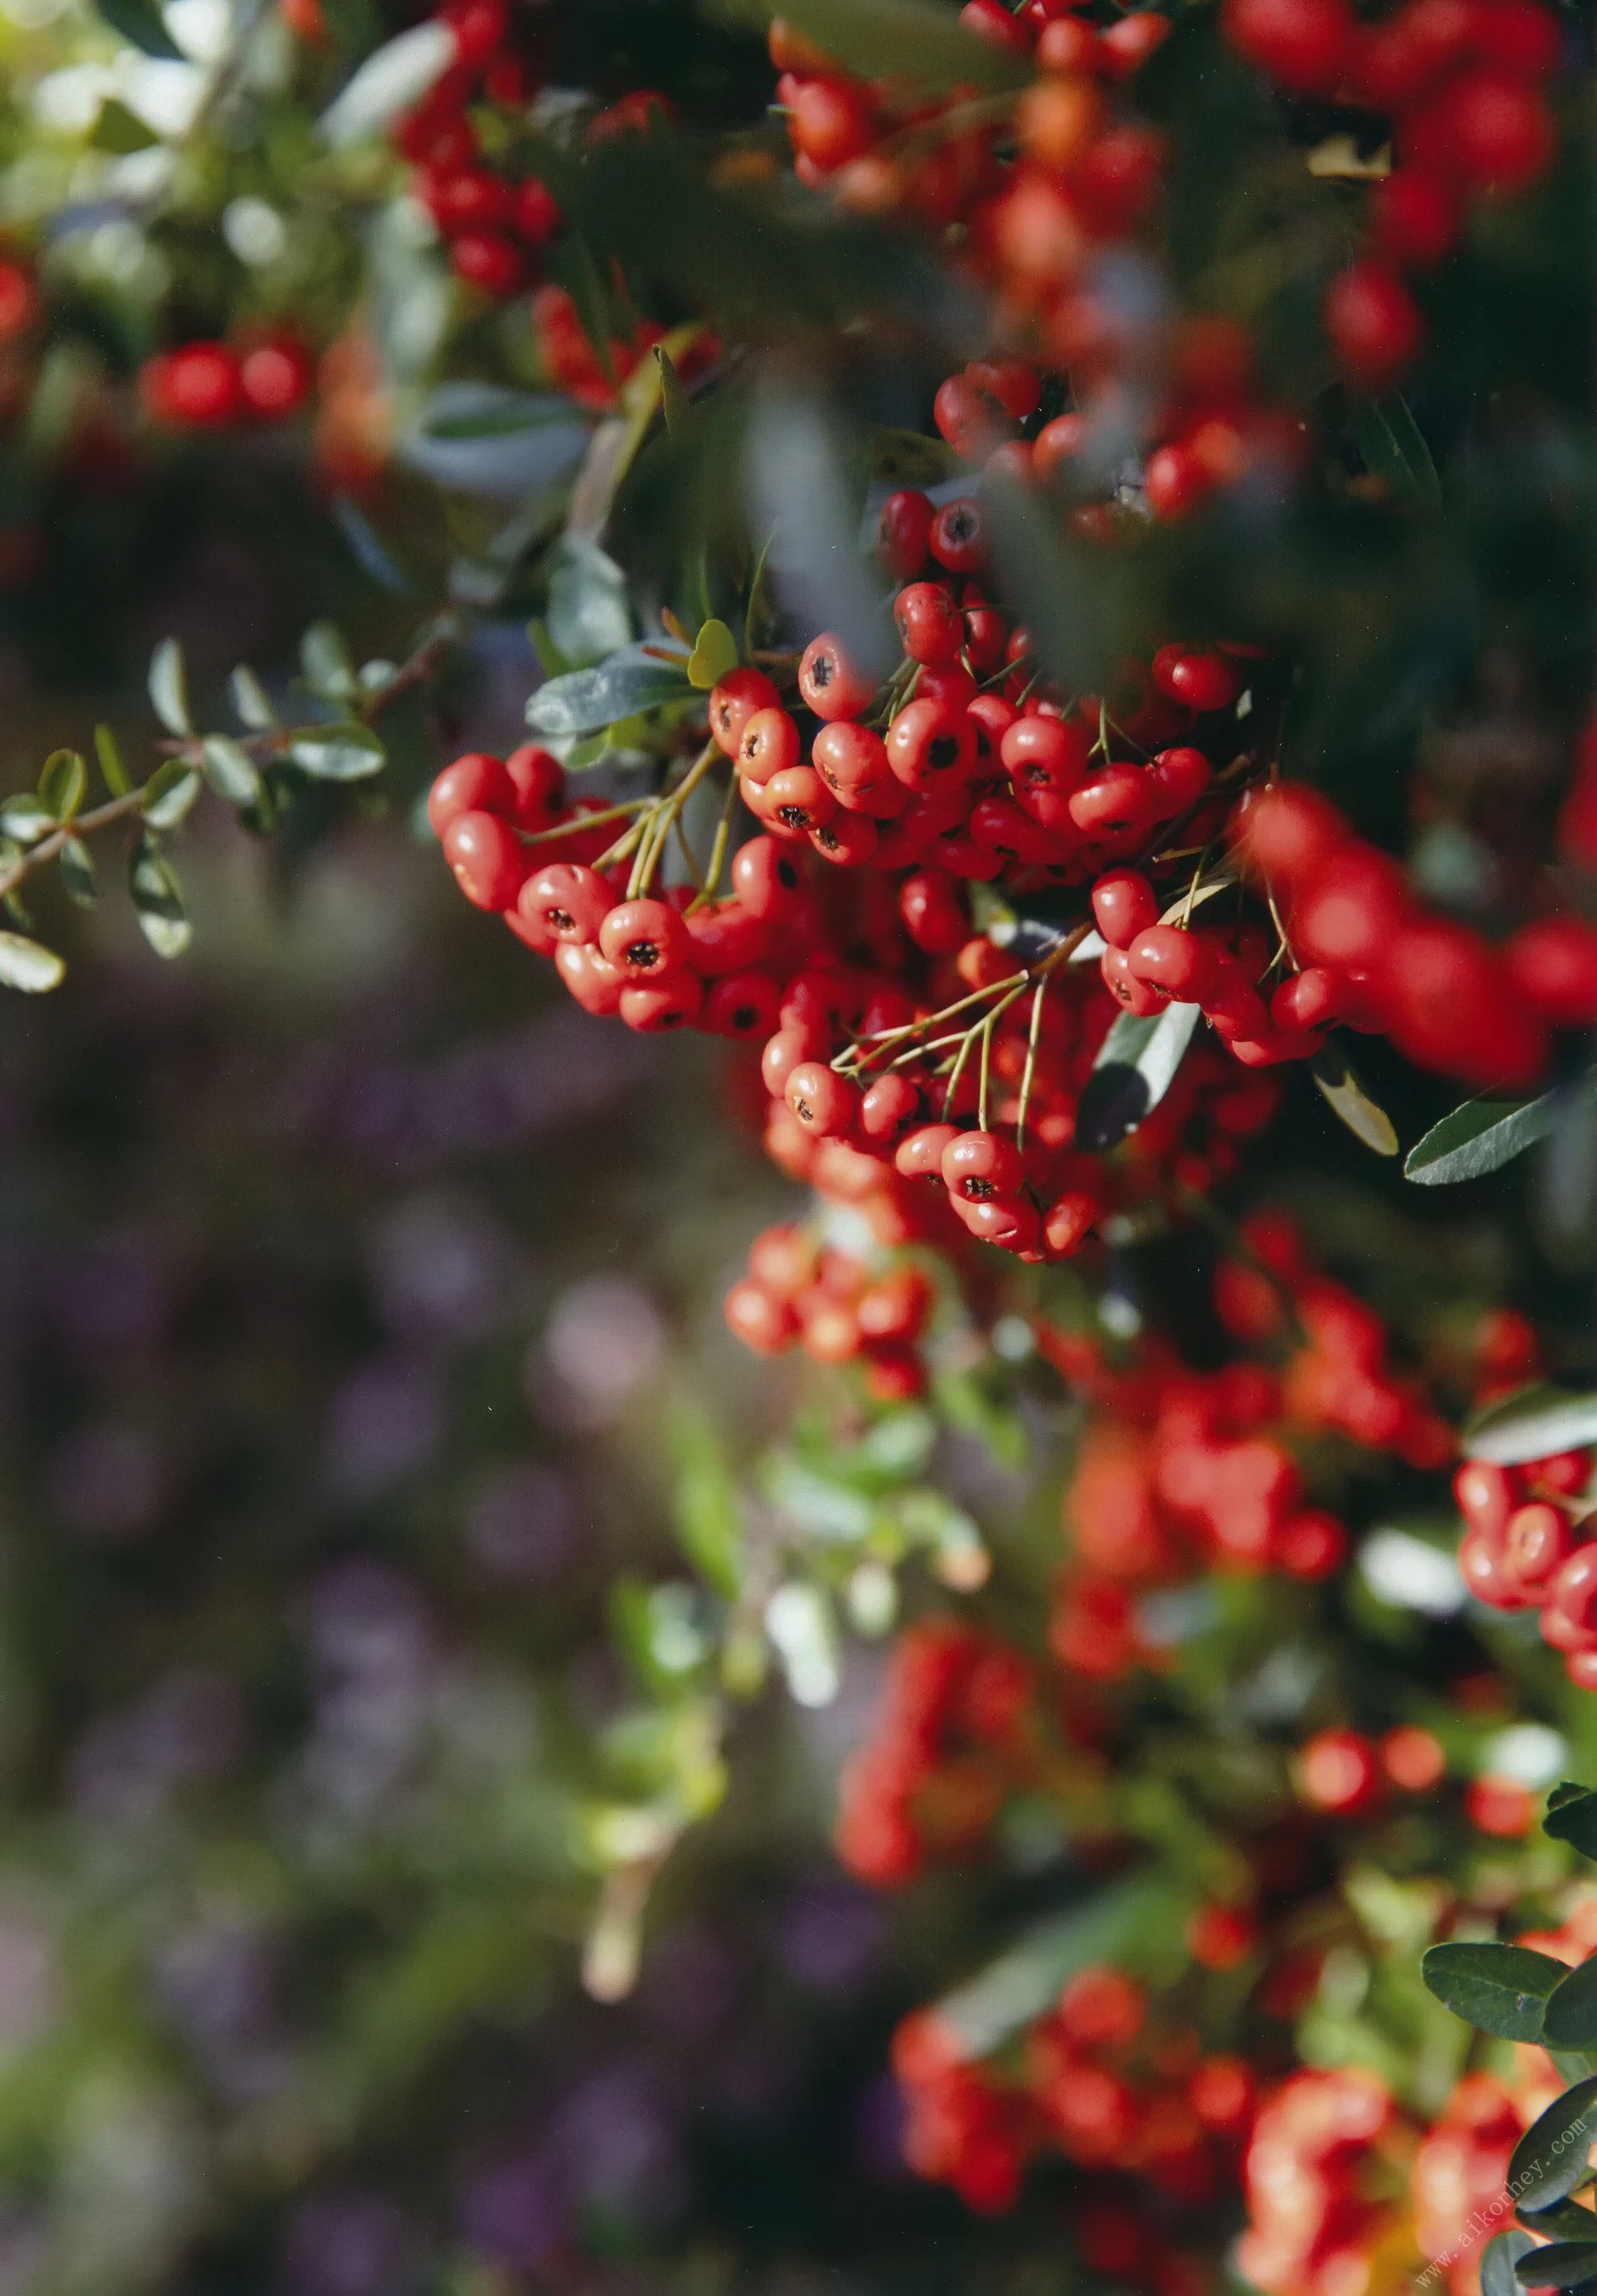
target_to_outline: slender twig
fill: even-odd
[[[1041,1014],[1047,985],[1046,980],[1039,978],[1035,988],[1028,1030],[1027,1056],[1022,1077],[1016,1125],[1016,1147],[1019,1152],[1024,1152],[1027,1120],[1034,1079],[1040,1034]]]

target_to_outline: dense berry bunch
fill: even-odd
[[[139,371],[139,391],[148,415],[160,425],[181,429],[225,429],[243,422],[283,421],[298,413],[312,392],[315,363],[302,343],[293,337],[274,332],[236,341],[193,341],[152,357]]]
[[[1584,1689],[1597,1689],[1597,1554],[1588,1490],[1592,1471],[1590,1452],[1583,1448],[1510,1468],[1470,1459],[1458,1470],[1453,1487],[1466,1529],[1459,1551],[1460,1567],[1472,1595],[1503,1611],[1537,1610],[1544,1640],[1563,1653],[1569,1679]]]
[[[729,1291],[724,1308],[731,1329],[758,1353],[775,1354],[797,1344],[815,1362],[836,1365],[859,1359],[864,1365],[867,1390],[879,1401],[909,1400],[923,1391],[925,1376],[918,1345],[933,1306],[932,1284],[920,1267],[902,1262],[878,1271],[788,1223],[764,1230],[750,1247],[749,1275]]]

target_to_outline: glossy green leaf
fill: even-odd
[[[69,822],[79,809],[87,788],[87,769],[80,753],[62,748],[50,754],[41,772],[38,789],[40,802],[55,821]]]
[[[735,11],[763,24],[775,12],[832,58],[867,77],[890,75],[930,87],[958,86],[998,89],[1022,85],[1033,75],[1025,59],[970,32],[959,20],[957,10],[930,0],[782,0],[780,9],[743,0]]]
[[[94,737],[95,753],[106,786],[114,798],[129,792],[131,783],[114,733],[108,724],[96,724]]]
[[[568,670],[594,664],[626,648],[633,639],[634,627],[625,571],[600,545],[585,537],[564,536],[550,554],[546,630]]]
[[[737,666],[739,658],[736,640],[724,621],[713,618],[702,624],[687,665],[688,680],[696,689],[709,690]]]
[[[174,959],[184,954],[192,942],[192,929],[185,912],[178,880],[153,838],[146,833],[139,840],[129,862],[129,889],[141,927],[152,948],[164,959]]]
[[[381,771],[388,760],[381,740],[368,728],[351,721],[345,724],[304,729],[292,736],[288,750],[289,758],[313,779],[346,783],[366,778]]]
[[[1516,2261],[1531,2251],[1535,2244],[1529,2234],[1514,2227],[1495,2236],[1482,2251],[1480,2262],[1480,2296],[1519,2296],[1519,2284],[1515,2276]]]
[[[664,346],[656,345],[654,354],[659,368],[662,407],[667,435],[674,445],[685,439],[692,420],[692,406],[676,365]]]
[[[64,976],[65,965],[57,954],[25,935],[11,931],[0,931],[0,985],[28,994],[45,993],[57,987]]]
[[[1586,2241],[1555,2243],[1535,2249],[1517,2261],[1514,2269],[1516,2278],[1522,2286],[1560,2289],[1577,2288],[1597,2278],[1597,2239]]]
[[[517,435],[558,424],[569,424],[572,419],[571,402],[555,396],[502,393],[467,411],[431,413],[422,420],[422,431],[426,438],[448,441],[473,440]]]
[[[1569,2195],[1587,2177],[1587,2154],[1597,2128],[1597,2077],[1587,2077],[1564,2092],[1537,2120],[1519,2140],[1511,2155],[1507,2181],[1521,2207],[1530,2210],[1545,2207]]]
[[[303,635],[299,647],[300,666],[306,684],[318,697],[334,703],[344,703],[356,693],[356,682],[353,662],[343,635],[332,623],[323,620],[312,625]]]
[[[661,660],[634,652],[614,657],[602,665],[549,681],[531,695],[525,710],[528,726],[546,734],[561,735],[588,733],[638,712],[690,698],[694,691],[686,676],[686,657]]]
[[[204,737],[202,750],[205,773],[219,796],[234,807],[246,808],[258,802],[261,790],[260,777],[254,764],[241,744],[223,735],[213,734]]]
[[[1503,1166],[1552,1130],[1555,1118],[1558,1095],[1549,1092],[1527,1102],[1476,1098],[1463,1103],[1432,1127],[1409,1153],[1404,1167],[1405,1177],[1423,1185],[1450,1185],[1481,1177]]]
[[[1559,1787],[1550,1798],[1550,1806],[1542,1822],[1543,1831],[1552,1838],[1567,1841],[1583,1855],[1597,1860],[1597,1792],[1580,1787]]]
[[[1197,1004],[1171,1003],[1158,1015],[1142,1018],[1123,1013],[1116,1020],[1102,1046],[1078,1105],[1076,1128],[1077,1146],[1104,1152],[1133,1132],[1166,1095],[1184,1056],[1201,1014]]]
[[[1372,1097],[1339,1046],[1329,1043],[1314,1057],[1311,1070],[1316,1088],[1339,1119],[1373,1152],[1388,1157],[1398,1153],[1399,1140],[1389,1118]]]
[[[202,783],[199,773],[181,758],[168,758],[158,768],[143,786],[142,803],[144,817],[156,828],[165,830],[181,826],[200,794]]]
[[[1516,1464],[1597,1442],[1597,1394],[1577,1395],[1543,1382],[1527,1387],[1473,1414],[1461,1431],[1461,1447],[1466,1456],[1497,1464]]]
[[[277,723],[275,710],[256,675],[247,665],[240,665],[229,676],[229,693],[233,709],[242,723],[252,731],[270,730]]]
[[[1421,1972],[1428,1989],[1456,2014],[1480,2030],[1503,2038],[1532,2043],[1541,2038],[1546,2001],[1568,1974],[1567,1965],[1552,1956],[1511,1945],[1484,1943],[1445,1943],[1432,1947],[1424,1956]]]
[[[176,735],[187,735],[192,732],[187,697],[185,667],[182,649],[176,638],[167,637],[159,643],[151,660],[147,682],[149,696],[155,713],[169,732]]]
[[[390,120],[417,102],[455,61],[456,49],[453,33],[441,19],[430,18],[398,34],[364,58],[319,122],[323,137],[336,149],[350,145],[386,127]]]
[[[62,882],[70,898],[79,906],[93,907],[98,904],[97,877],[89,848],[79,837],[69,835],[62,843],[59,863]]]
[[[183,53],[170,37],[156,0],[95,0],[96,11],[110,28],[146,55],[166,61],[182,61]]]
[[[56,825],[54,814],[31,792],[20,792],[5,800],[0,807],[0,832],[20,845],[32,845],[52,832]]]
[[[1547,2000],[1542,2036],[1545,2046],[1568,2051],[1583,2051],[1597,2046],[1597,1955],[1568,1973]]]

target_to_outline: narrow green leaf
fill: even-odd
[[[1597,2046],[1597,1955],[1568,1973],[1548,1998],[1542,2033],[1544,2046],[1566,2051],[1582,2051]]]
[[[397,596],[415,597],[416,587],[364,512],[348,494],[340,491],[332,496],[332,510],[351,553],[361,569],[382,587]]]
[[[692,422],[692,406],[675,364],[663,346],[656,345],[655,355],[660,372],[662,405],[667,435],[674,445],[679,443],[686,437]]]
[[[1516,2278],[1524,2286],[1565,2289],[1577,2287],[1597,2277],[1597,2239],[1587,2241],[1557,2243],[1536,2248],[1519,2259],[1514,2267]]]
[[[167,830],[181,826],[201,791],[201,775],[181,758],[166,759],[143,787],[142,808],[145,818],[157,829]]]
[[[287,755],[314,779],[345,782],[366,778],[381,771],[388,760],[381,740],[368,728],[354,722],[305,729],[292,737]]]
[[[1519,2259],[1531,2251],[1535,2244],[1527,2233],[1511,2227],[1492,2239],[1482,2251],[1480,2265],[1480,2296],[1519,2296],[1519,2284],[1515,2276],[1515,2265]]]
[[[1507,2181],[1521,2207],[1532,2210],[1546,2207],[1568,2196],[1587,2177],[1587,2158],[1593,2135],[1597,2133],[1597,2077],[1589,2077],[1573,2085],[1537,2119],[1513,2148]]]
[[[553,396],[505,396],[469,411],[439,413],[425,416],[420,429],[427,439],[447,441],[474,440],[517,435],[557,424],[568,424],[573,420],[570,401]]]
[[[1527,1102],[1477,1098],[1462,1104],[1431,1128],[1409,1153],[1404,1167],[1405,1177],[1423,1185],[1451,1185],[1478,1177],[1501,1168],[1552,1129],[1558,1096],[1549,1092]]]
[[[29,994],[46,993],[57,987],[65,974],[64,962],[53,951],[22,934],[0,931],[0,985]]]
[[[249,755],[238,742],[220,734],[206,735],[202,748],[205,773],[219,796],[236,808],[246,808],[257,803],[262,788],[258,773]]]
[[[1578,1787],[1567,1791],[1559,1787],[1542,1822],[1543,1831],[1552,1839],[1567,1841],[1583,1855],[1597,1860],[1597,1792]]]
[[[150,700],[157,716],[173,734],[186,735],[192,732],[186,691],[185,666],[181,647],[176,640],[168,636],[159,643],[152,658],[147,681]]]
[[[976,36],[959,22],[957,11],[920,0],[782,0],[782,17],[832,58],[867,77],[891,75],[928,87],[964,86],[995,89],[1021,85],[1033,75],[1028,62],[1010,50]],[[774,11],[762,0],[734,0],[734,12],[764,24]]]
[[[87,786],[87,769],[80,753],[62,748],[52,753],[42,769],[37,791],[41,803],[56,822],[69,822],[80,808]]]
[[[1560,2236],[1577,2240],[1597,2239],[1597,2217],[1575,2199],[1567,2199],[1540,2211],[1517,2211],[1527,2230],[1550,2239]]]
[[[1454,2013],[1478,2029],[1503,2038],[1529,2043],[1541,2039],[1545,2002],[1568,1974],[1567,1965],[1553,1957],[1511,1945],[1487,1943],[1445,1943],[1430,1948],[1421,1964],[1426,1988]]]
[[[456,49],[452,29],[439,19],[430,18],[399,33],[365,57],[318,123],[323,138],[335,149],[346,148],[384,127],[391,119],[417,102],[455,62]]]
[[[62,881],[69,896],[78,906],[90,907],[97,906],[98,895],[96,873],[88,847],[77,836],[70,836],[63,842],[60,857],[60,865]]]
[[[155,953],[167,960],[184,955],[192,942],[192,932],[176,876],[153,838],[147,833],[142,836],[130,859],[129,888],[142,931]]]
[[[110,28],[146,55],[165,61],[183,61],[183,53],[172,40],[155,0],[95,0],[97,12]]]
[[[734,637],[724,621],[712,618],[702,624],[687,665],[687,676],[692,685],[701,690],[712,689],[738,665],[738,648]]]
[[[1323,1097],[1343,1123],[1373,1152],[1388,1157],[1397,1154],[1400,1141],[1388,1114],[1373,1101],[1339,1046],[1328,1043],[1312,1062],[1313,1078]]]
[[[1502,1465],[1516,1464],[1597,1442],[1597,1394],[1576,1395],[1543,1382],[1525,1388],[1472,1415],[1461,1431],[1461,1446],[1466,1456]]]
[[[96,724],[94,738],[96,755],[105,783],[113,797],[123,796],[130,791],[131,784],[115,735],[108,724]]]
[[[267,731],[277,724],[276,713],[256,674],[246,665],[239,665],[229,676],[229,694],[235,714],[244,726],[253,731]]]
[[[1143,1019],[1122,1013],[1106,1037],[1079,1102],[1076,1124],[1076,1145],[1101,1153],[1111,1148],[1134,1130],[1166,1095],[1183,1058],[1201,1014],[1198,1005],[1172,1002],[1159,1014]]]
[[[353,662],[342,635],[332,623],[323,620],[312,625],[302,636],[299,649],[300,666],[307,686],[321,698],[337,703],[345,702],[355,693],[356,683]]]
[[[651,659],[635,652],[615,657],[606,663],[549,681],[532,694],[525,709],[528,726],[547,734],[586,734],[641,711],[688,699],[694,692],[686,676],[686,658]]]

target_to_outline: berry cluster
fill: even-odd
[[[894,1647],[871,1738],[844,1769],[835,1841],[841,1860],[857,1877],[878,1888],[903,1887],[935,1860],[967,1853],[981,1840],[1010,1792],[1045,1764],[1049,1742],[1038,1704],[1036,1669],[1009,1645],[962,1622],[938,1619],[906,1628]]]
[[[1294,1767],[1298,1790],[1306,1804],[1329,1816],[1351,1819],[1370,1817],[1384,1805],[1391,1787],[1405,1794],[1431,1795],[1447,1774],[1447,1753],[1433,1733],[1417,1726],[1404,1724],[1375,1742],[1353,1728],[1335,1727],[1319,1732],[1300,1749]],[[1468,1781],[1461,1802],[1464,1821],[1477,1832],[1496,1839],[1519,1840],[1529,1831],[1535,1818],[1535,1799],[1520,1782],[1506,1776],[1484,1773]]]
[[[245,422],[285,421],[299,412],[310,393],[315,377],[314,359],[300,341],[287,334],[271,333],[233,342],[199,340],[152,356],[140,369],[137,386],[146,412],[155,423],[176,429],[225,429]]]
[[[1511,1468],[1468,1460],[1454,1476],[1454,1491],[1466,1527],[1457,1559],[1466,1583],[1476,1598],[1501,1611],[1538,1609],[1543,1639],[1563,1654],[1569,1679],[1581,1688],[1597,1689],[1597,1544],[1593,1544],[1588,1495],[1592,1466],[1590,1451],[1581,1448]]]
[[[724,1303],[726,1320],[733,1332],[756,1352],[776,1355],[797,1344],[815,1362],[837,1365],[858,1359],[863,1363],[867,1390],[880,1402],[910,1400],[923,1392],[926,1377],[917,1345],[933,1305],[932,1284],[919,1268],[905,1262],[875,1275],[858,1259],[821,1242],[790,1223],[765,1229],[750,1247],[748,1277],[732,1287]]]
[[[1418,904],[1396,861],[1356,836],[1331,802],[1301,784],[1278,784],[1253,792],[1238,809],[1233,835],[1238,856],[1267,887],[1278,906],[1298,971],[1277,989],[1271,1013],[1312,1032],[1338,1021],[1357,1029],[1384,1032],[1415,1063],[1481,1087],[1525,1086],[1544,1070],[1552,1029],[1597,1024],[1597,927],[1579,916],[1552,914],[1523,925],[1500,947],[1462,923],[1428,913]]]
[[[1222,24],[1234,46],[1287,91],[1394,118],[1396,165],[1377,185],[1372,205],[1372,250],[1333,278],[1323,301],[1323,324],[1345,375],[1360,389],[1384,390],[1410,365],[1425,340],[1424,320],[1402,275],[1439,264],[1457,244],[1470,196],[1522,191],[1545,171],[1554,153],[1556,130],[1542,85],[1558,65],[1563,40],[1554,12],[1536,0],[1408,0],[1377,22],[1361,22],[1347,0],[1225,0]]]
[[[1336,2296],[1369,2284],[1368,2254],[1401,2226],[1404,2155],[1408,2133],[1382,2080],[1362,2067],[1348,2067],[1331,2071],[1302,2071],[1290,2078],[1261,2105],[1245,2161],[1244,2185],[1251,2221],[1235,2252],[1240,2273],[1267,2296]]]

